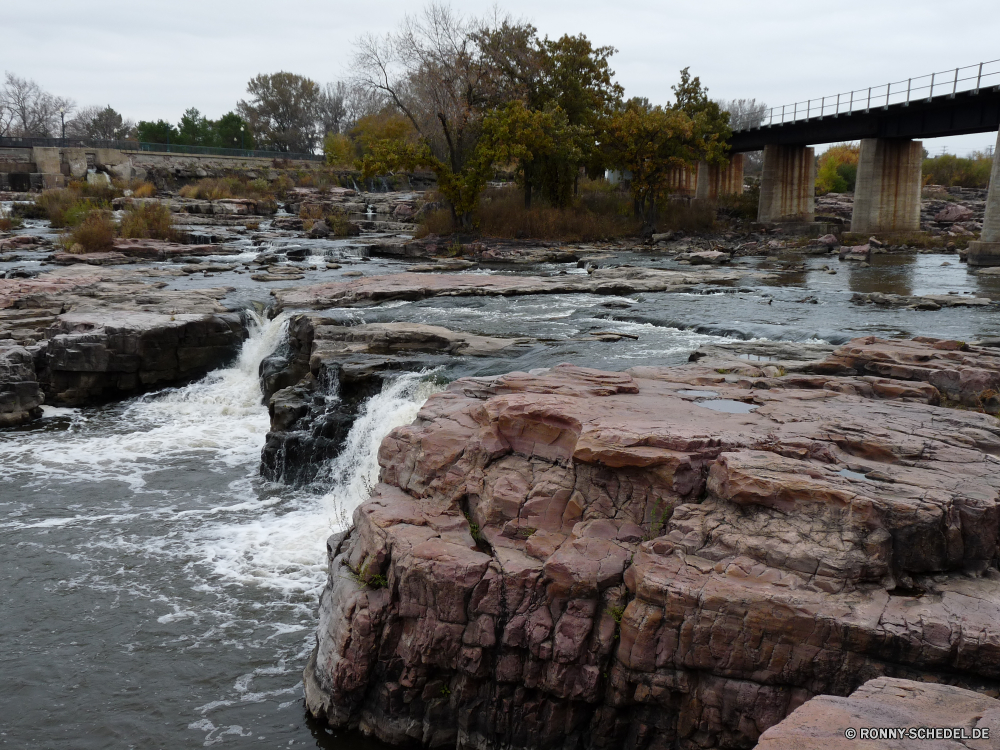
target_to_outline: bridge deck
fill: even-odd
[[[858,140],[864,138],[897,138],[922,139],[996,131],[1000,128],[1000,85],[974,92],[965,92],[885,106],[873,106],[869,109],[750,129],[734,133],[730,141],[733,153],[761,150],[768,144],[789,145],[807,145]]]

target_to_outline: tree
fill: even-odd
[[[318,138],[316,124],[318,117],[321,90],[316,81],[286,71],[273,74],[259,74],[248,83],[247,90],[251,97],[249,101],[242,100],[238,103],[237,112],[248,124],[256,143],[265,148],[277,151],[310,153],[314,150]]]
[[[344,133],[348,111],[348,93],[349,89],[346,83],[339,81],[335,83],[327,83],[320,95],[317,109],[319,122],[320,132],[323,136],[331,133],[335,134]]]
[[[179,133],[175,127],[162,119],[155,122],[149,121],[141,121],[137,123],[136,128],[137,138],[142,142],[158,144],[175,144],[179,142]]]
[[[494,26],[481,28],[476,34],[476,40],[489,63],[494,80],[493,90],[499,106],[516,98],[522,100],[529,109],[548,112],[556,117],[551,123],[562,122],[564,129],[558,142],[565,147],[559,153],[529,148],[532,157],[521,162],[519,169],[527,207],[531,205],[533,189],[538,188],[553,205],[567,205],[572,198],[581,166],[586,165],[591,172],[603,171],[596,139],[603,123],[620,101],[623,89],[614,83],[609,61],[615,50],[611,47],[594,48],[585,35],[565,35],[557,40],[538,40],[534,26],[504,21]]]
[[[193,107],[186,110],[182,116],[177,129],[178,133],[177,142],[184,145],[197,146],[216,146],[216,135],[214,131],[214,123],[202,115],[198,109]]]
[[[0,90],[0,127],[4,128],[4,134],[25,137],[49,137],[60,134],[61,130],[60,112],[69,113],[75,106],[74,102],[70,99],[55,96],[45,91],[34,81],[20,77],[8,72],[5,76],[5,84]]]
[[[344,167],[352,165],[356,155],[355,145],[347,135],[339,133],[328,132],[324,139],[324,152],[326,163],[331,166]]]
[[[215,145],[225,148],[240,148],[253,149],[255,142],[246,122],[236,112],[229,112],[214,123]]]
[[[66,133],[71,136],[101,140],[122,140],[131,136],[135,127],[135,122],[124,118],[109,105],[105,107],[90,106],[80,109],[73,118],[66,123]]]
[[[768,112],[768,106],[763,102],[758,103],[755,99],[733,99],[731,100],[719,100],[719,105],[721,109],[730,113],[730,127],[735,131],[762,126]],[[746,175],[761,175],[763,163],[763,151],[744,152],[744,169]]]
[[[363,163],[365,171],[405,169],[426,166],[435,172],[440,190],[450,205],[454,217],[466,229],[471,227],[472,211],[485,184],[483,154],[477,151],[482,124],[490,98],[491,77],[488,64],[473,40],[474,22],[457,15],[445,6],[431,3],[419,17],[407,16],[398,32],[379,38],[369,35],[359,39],[353,65],[356,85],[375,96],[384,96],[409,120],[419,140],[419,146],[398,140],[375,143]]]
[[[680,108],[665,108],[651,105],[647,100],[633,98],[609,118],[604,145],[609,162],[620,169],[631,173],[630,187],[636,214],[642,221],[644,235],[655,230],[657,202],[668,192],[668,178],[673,169],[690,165],[692,161],[692,144],[695,138],[695,125],[690,116]]]
[[[768,110],[767,105],[763,102],[758,103],[755,99],[718,100],[717,103],[722,110],[730,113],[729,124],[733,130],[737,131],[760,126],[766,117]]]
[[[729,124],[729,113],[722,110],[718,103],[708,99],[707,89],[702,87],[699,77],[690,77],[689,68],[681,70],[681,79],[677,86],[672,86],[676,99],[672,109],[686,114],[692,120],[692,131],[691,142],[687,144],[690,164],[702,160],[716,164],[723,164],[727,161],[728,141],[732,134]]]

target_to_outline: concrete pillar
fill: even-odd
[[[903,139],[862,139],[861,143],[851,227],[852,232],[864,233],[896,231],[919,231],[923,151],[922,142]]]
[[[698,165],[695,198],[714,200],[723,195],[742,194],[743,190],[744,164],[743,153],[733,155],[726,165],[710,165],[705,161],[700,161]]]
[[[675,167],[668,172],[667,181],[669,192],[676,195],[693,195],[696,190],[696,170],[689,167]]]
[[[1000,266],[1000,134],[998,132],[997,147],[994,151],[994,156],[984,218],[983,227],[979,241],[970,242],[967,259],[970,266]]]
[[[758,214],[758,222],[796,221],[801,222],[812,222],[814,218],[815,198],[815,180],[816,172],[814,148],[799,146],[767,145],[764,150],[764,158]]]

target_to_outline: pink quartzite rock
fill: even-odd
[[[951,205],[936,213],[934,217],[935,221],[942,223],[951,223],[971,220],[974,216],[974,212],[966,206],[960,205]]]
[[[355,513],[352,533],[331,539],[329,583],[322,597],[317,648],[305,672],[307,708],[333,725],[357,727],[390,743],[462,748],[747,748],[807,700],[821,694],[846,696],[876,677],[927,679],[978,691],[1000,689],[1000,574],[996,569],[1000,520],[1000,421],[988,414],[940,405],[969,398],[1000,376],[1000,362],[991,350],[931,339],[893,342],[871,338],[852,341],[823,360],[798,364],[796,372],[739,359],[732,367],[700,364],[612,373],[562,365],[545,372],[459,380],[427,401],[413,424],[392,431],[380,448],[381,482]]]
[[[813,698],[797,709],[787,718],[764,733],[756,750],[854,750],[858,748],[878,748],[888,750],[905,750],[916,747],[926,747],[944,750],[992,750],[1000,745],[1000,701],[974,692],[946,685],[922,683],[908,680],[882,677],[869,681],[846,698],[826,695]],[[864,738],[848,739],[844,732],[868,730],[867,737],[873,728],[882,731],[874,741]],[[922,728],[947,729],[940,738],[921,739],[916,733]],[[903,730],[903,738],[894,736],[893,730]],[[951,739],[957,734],[964,739]]]

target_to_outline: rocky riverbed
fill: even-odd
[[[123,242],[100,256],[66,253],[44,221],[0,238],[0,431],[6,564],[21,571],[4,594],[16,606],[5,673],[14,675],[12,743],[38,737],[40,694],[57,694],[71,736],[143,738],[151,746],[202,742],[239,747],[307,744],[343,750],[369,740],[454,747],[753,747],[757,741],[791,742],[835,705],[860,720],[877,699],[899,711],[961,699],[961,691],[996,699],[997,491],[1000,278],[970,272],[954,252],[865,252],[865,263],[840,258],[837,243],[808,243],[767,231],[659,235],[650,243],[453,242],[412,236],[420,195],[304,191],[270,214],[260,206],[168,199],[186,243]],[[360,233],[339,238],[302,222],[334,208],[348,212]],[[937,694],[906,686],[931,680],[943,686]],[[65,740],[43,728],[42,748]],[[157,710],[171,717],[161,729],[148,719]],[[126,675],[142,675],[133,701]],[[93,640],[95,628],[115,633],[109,642]]]

